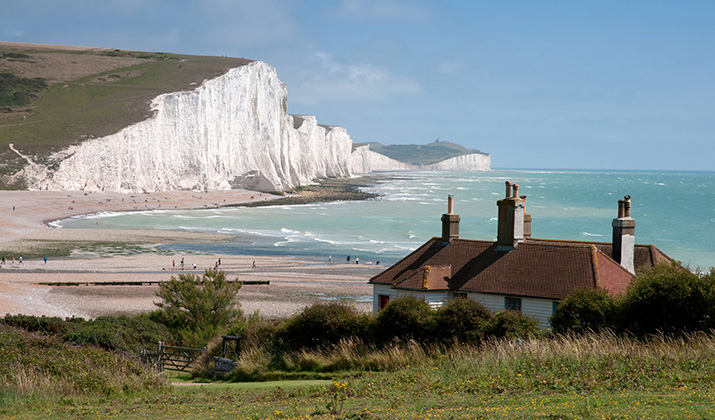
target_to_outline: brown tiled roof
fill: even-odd
[[[498,249],[494,242],[458,239],[453,240],[449,245],[443,245],[441,238],[433,238],[399,262],[370,280],[374,284],[388,284],[401,289],[424,290],[446,290],[553,299],[561,299],[578,289],[600,287],[614,294],[622,293],[631,281],[632,275],[612,259],[601,244],[568,241],[528,240],[507,251]],[[637,245],[636,250],[636,266],[650,265],[668,257],[655,247]],[[425,271],[429,265],[430,271],[425,278]]]
[[[636,244],[634,251],[634,263],[636,270],[642,267],[647,267],[656,265],[661,262],[669,262],[672,260],[668,256],[654,245]],[[612,254],[612,243],[596,242],[574,241],[557,240],[537,239],[531,238],[526,241],[533,243],[550,243],[575,244],[595,245],[602,252],[606,255],[611,256]]]

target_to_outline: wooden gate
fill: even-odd
[[[158,344],[158,352],[150,352],[146,349],[142,351],[142,360],[145,365],[154,367],[160,372],[167,370],[180,371],[184,372],[188,370],[190,366],[207,348],[196,348],[173,346],[169,346],[160,341]]]

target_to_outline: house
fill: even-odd
[[[453,213],[453,197],[449,196],[447,213],[442,216],[442,236],[432,238],[413,252],[369,281],[373,286],[373,310],[377,312],[393,299],[405,296],[412,296],[428,302],[434,309],[457,297],[466,297],[476,300],[492,311],[508,309],[520,311],[535,318],[542,328],[546,328],[558,302],[576,290],[587,288],[601,288],[614,295],[625,292],[637,268],[655,265],[662,261],[670,261],[669,257],[653,245],[639,245],[634,242],[635,221],[630,216],[630,196],[618,201],[618,218],[613,220],[613,243],[537,239],[531,237],[531,216],[525,212],[526,196],[518,196],[518,185],[507,181],[505,198],[498,201],[498,229],[496,242],[459,239],[459,215]]]

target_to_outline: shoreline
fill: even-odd
[[[129,194],[75,191],[0,191],[0,198],[6,218],[0,221],[0,256],[5,257],[6,263],[0,265],[0,316],[7,314],[92,318],[104,315],[131,315],[154,310],[156,284],[140,286],[97,285],[91,282],[163,281],[182,273],[201,274],[221,260],[220,269],[242,281],[270,282],[262,285],[244,285],[238,296],[245,314],[257,313],[268,318],[282,318],[292,315],[310,304],[334,300],[344,301],[362,311],[372,311],[372,289],[366,282],[387,267],[322,261],[320,257],[229,255],[165,251],[156,249],[157,245],[180,242],[206,243],[227,241],[236,236],[216,233],[201,233],[175,230],[123,229],[67,229],[51,227],[50,223],[63,219],[106,212],[119,212],[198,209],[247,205],[281,205],[296,195],[286,197],[246,190],[204,192],[186,191]],[[329,180],[303,188],[311,192],[302,202],[334,201],[348,197],[331,190],[325,195],[319,191],[326,181],[356,190],[367,183],[364,178],[343,180]],[[81,250],[105,246],[131,250],[115,256],[106,250],[96,255]],[[78,283],[74,286],[43,285],[39,283]],[[177,268],[183,258],[185,262],[184,271]]]

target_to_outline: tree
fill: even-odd
[[[170,327],[177,330],[184,345],[203,346],[223,329],[242,318],[242,314],[236,296],[241,287],[241,282],[228,282],[224,272],[215,270],[208,270],[201,276],[190,274],[180,274],[177,280],[173,275],[170,280],[164,283],[160,283],[160,289],[155,294],[163,300],[155,304],[161,309],[163,321]]]
[[[404,339],[412,339],[423,342],[433,340],[434,320],[434,313],[426,302],[412,297],[401,297],[391,301],[378,313],[376,322],[377,340],[383,342],[388,342],[395,338]]]
[[[645,334],[660,332],[677,334],[708,329],[715,327],[715,277],[712,272],[706,274],[694,273],[675,262],[674,264],[660,264],[637,275],[627,291],[622,303],[622,314],[624,327],[634,333]]]
[[[612,327],[613,318],[615,313],[615,304],[613,298],[603,289],[581,289],[568,296],[559,303],[554,314],[550,319],[553,330],[557,333],[574,332],[585,332],[592,331],[596,332],[608,327]]]
[[[444,341],[449,341],[456,340],[463,343],[470,343],[475,344],[480,342],[484,339],[485,331],[491,320],[491,312],[481,304],[472,299],[461,297],[449,301],[448,303],[437,310],[436,314],[436,334]]]

